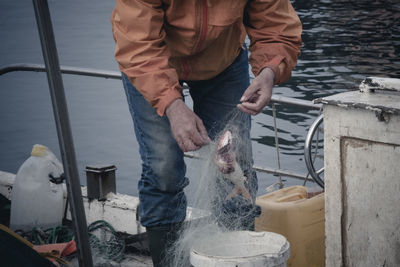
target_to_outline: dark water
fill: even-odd
[[[348,90],[357,89],[359,83],[367,76],[400,77],[400,4],[396,1],[297,1],[292,2],[303,23],[303,47],[299,62],[289,82],[275,88],[276,94],[308,100]],[[63,75],[81,179],[85,184],[84,168],[87,164],[110,163],[117,165],[117,191],[137,195],[136,183],[140,175],[140,163],[130,117],[120,81]],[[59,156],[58,144],[46,77],[43,73],[14,72],[0,77],[0,170],[15,172],[28,156],[33,144],[40,143],[48,146]],[[112,38],[109,17],[115,1],[49,1],[61,65],[117,70],[117,66],[113,58],[114,43]],[[31,1],[1,0],[0,5],[0,66],[20,62],[39,63],[43,62],[33,9]],[[303,158],[303,143],[308,128],[318,113],[304,109],[278,106],[278,119],[281,168],[307,174]],[[259,165],[277,167],[271,110],[254,117],[252,131],[255,162]],[[260,175],[260,194],[264,193],[263,188],[277,181],[277,177],[269,175]],[[193,183],[187,190],[196,185],[196,173],[192,170],[193,162],[188,160],[189,169],[188,174]],[[302,181],[288,179],[287,184],[301,184]]]

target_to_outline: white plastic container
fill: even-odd
[[[192,247],[190,253],[190,263],[196,267],[263,267],[267,266],[274,267],[285,267],[288,259],[290,255],[289,244],[285,237],[279,234],[267,232],[235,231],[216,234],[203,238],[195,243]]]
[[[63,184],[57,184],[50,182],[50,174],[54,177],[60,177],[63,172],[63,167],[52,152],[46,147],[42,145],[34,145],[30,157],[23,163],[17,173],[13,187],[11,201],[11,211],[10,228],[14,230],[18,229],[25,230],[30,230],[34,227],[40,227],[44,229],[62,224],[63,208]]]

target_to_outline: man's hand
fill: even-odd
[[[271,98],[273,86],[274,86],[274,78],[275,76],[273,71],[269,68],[264,68],[258,76],[254,79],[250,85],[246,90],[240,100],[242,103],[237,105],[238,109],[244,112],[252,115],[256,115],[262,111],[264,107],[268,104]]]
[[[182,99],[177,99],[169,105],[166,111],[166,115],[170,121],[171,129],[173,136],[177,142],[179,146],[183,152],[192,151],[196,150],[209,143],[210,141],[206,130],[200,118],[192,111],[185,104]]]

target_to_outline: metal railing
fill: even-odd
[[[323,116],[321,113],[313,123],[310,128],[306,137],[304,149],[305,160],[308,171],[311,176],[316,183],[323,188],[324,188],[324,181],[321,177],[320,174],[324,171],[324,167],[318,170],[315,169],[314,162],[317,156],[318,156],[319,142],[319,128],[321,125],[323,121]],[[313,148],[312,144],[313,138],[316,133],[317,135],[315,149],[315,153],[313,156],[312,152],[312,148]]]
[[[112,79],[122,79],[120,72],[116,71],[101,70],[97,69],[66,66],[60,66],[61,73],[66,74],[78,75],[94,77],[98,77]],[[303,108],[315,110],[321,110],[322,104],[315,104],[311,101],[276,95],[272,95],[270,103],[275,104],[280,104],[303,107]],[[278,168],[258,166],[256,165],[253,166],[256,171],[275,175],[299,179],[306,181],[315,181],[309,177],[309,174],[305,175],[287,170],[281,169],[278,163]],[[0,68],[0,76],[7,73],[18,71],[46,72],[46,67],[42,64],[37,64],[22,63],[18,64],[11,64]],[[184,155],[189,158],[197,158],[196,153],[188,152]],[[277,143],[277,147],[276,145],[278,159],[279,161],[279,147]],[[274,127],[275,135],[277,135],[277,128],[275,123]],[[273,113],[274,121],[276,118],[276,112]],[[273,105],[273,112],[276,106]]]

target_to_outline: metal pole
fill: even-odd
[[[280,164],[279,147],[279,143],[277,130],[276,117],[276,110],[275,103],[272,103],[273,119],[274,125],[275,141],[276,151],[277,157],[278,169],[280,169]],[[279,185],[280,189],[282,189],[284,185],[283,183],[281,174],[279,174]]]
[[[67,183],[67,189],[69,197],[71,214],[78,253],[79,266],[92,267],[93,265],[87,229],[87,224],[83,204],[80,181],[77,166],[74,148],[67,107],[59,64],[56,46],[47,0],[33,0],[34,7],[41,43],[42,50],[45,63],[55,119],[63,165]]]

